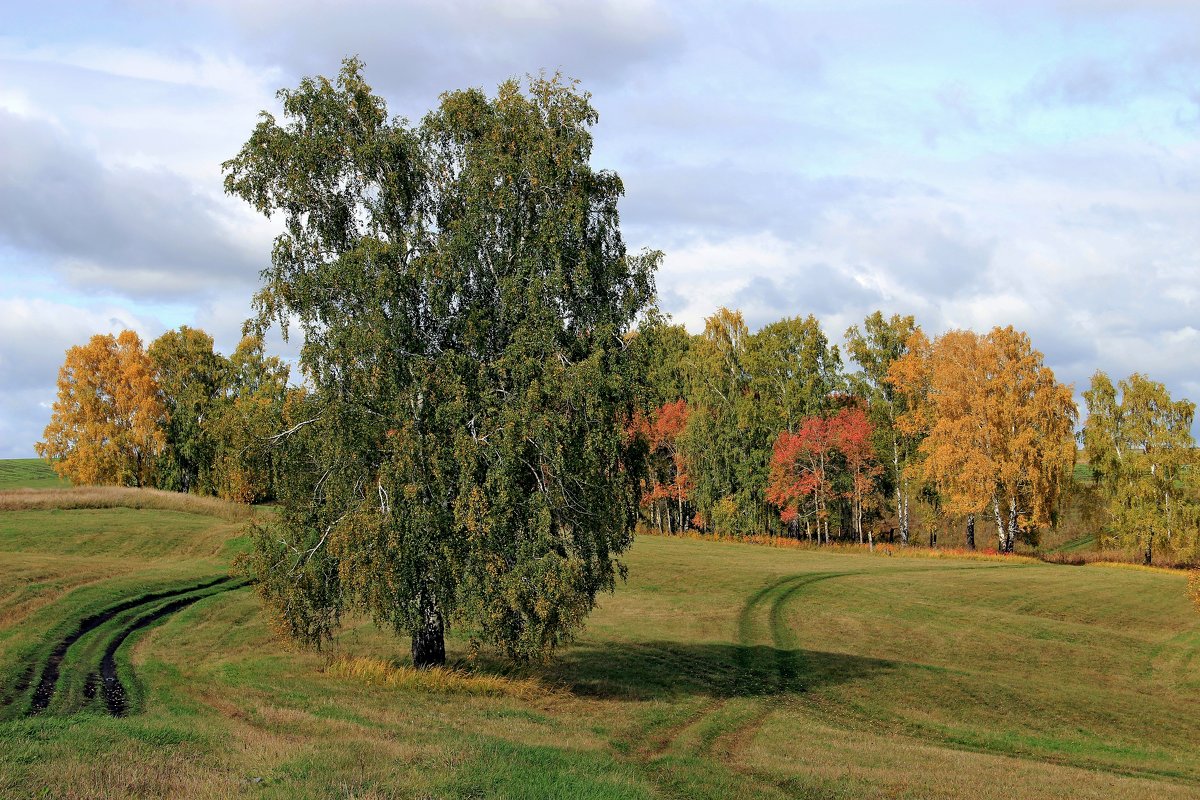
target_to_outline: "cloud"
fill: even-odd
[[[621,205],[623,220],[633,227],[685,235],[689,239],[699,236],[713,238],[769,232],[782,239],[794,239],[808,234],[828,212],[851,206],[861,206],[897,195],[901,190],[894,181],[845,175],[810,177],[789,169],[743,168],[728,162],[699,165],[666,164],[628,169],[622,172],[627,194]]]
[[[252,284],[264,258],[242,242],[223,205],[196,191],[190,183],[167,170],[103,165],[94,154],[75,144],[50,123],[0,110],[0,140],[5,141],[5,168],[0,174],[0,242],[16,249],[51,257],[73,286],[116,291],[130,297],[159,298],[204,295],[212,289],[215,280]]]
[[[1116,65],[1095,59],[1088,59],[1080,61],[1062,62],[1054,65],[1034,78],[1027,89],[1028,97],[1044,105],[1105,105],[1127,97],[1129,93],[1128,76],[1122,73]]]
[[[274,107],[271,91],[313,73],[333,74],[343,56],[358,53],[393,112],[419,118],[447,87],[483,86],[545,67],[582,78],[601,114],[594,164],[620,171],[628,191],[620,207],[627,241],[667,251],[658,284],[662,306],[694,329],[721,304],[742,306],[753,325],[815,312],[832,339],[871,310],[915,314],[928,331],[1012,323],[1027,330],[1064,380],[1084,381],[1098,367],[1120,377],[1140,368],[1183,394],[1199,392],[1200,240],[1195,224],[1199,188],[1200,8],[1194,3],[945,3],[809,8],[776,4],[671,6],[650,0],[463,2],[226,3],[93,4],[90,26],[73,19],[59,27],[20,9],[0,42],[0,109],[7,173],[0,176],[0,284],[62,301],[38,315],[79,316],[91,327],[70,334],[85,339],[102,321],[96,306],[70,297],[103,291],[138,318],[204,326],[226,352],[233,346],[274,230],[221,192],[219,164],[246,139],[259,109]],[[5,375],[33,373],[38,359],[60,364],[64,333],[52,354],[28,337],[6,349]],[[53,373],[43,370],[0,397],[0,416],[21,405],[12,392],[53,392]]]
[[[1072,56],[1047,63],[1032,77],[1018,97],[1018,103],[1024,102],[1045,108],[1124,108],[1139,100],[1155,99],[1176,109],[1176,122],[1192,122],[1200,103],[1200,96],[1195,87],[1200,78],[1200,37],[1195,32],[1199,17],[1177,32],[1155,43],[1130,45],[1121,52],[1114,52],[1111,47]]]
[[[817,260],[810,251],[769,233],[710,241],[701,241],[668,253],[659,277],[660,293],[664,309],[694,332],[702,331],[704,318],[723,305],[742,309],[752,330],[783,317],[814,313],[820,317],[840,316],[841,310],[866,308],[879,303],[880,295],[865,276],[843,266]]]
[[[150,337],[164,329],[162,323],[154,318],[139,315],[127,308],[117,305],[102,305],[91,308],[34,298],[0,298],[0,370],[5,376],[5,388],[28,389],[53,387],[66,350],[72,346],[85,343],[95,334],[116,333],[126,329],[133,329],[148,343]]]
[[[47,397],[42,389],[7,389],[0,392],[0,459],[35,457],[34,443],[40,440],[45,427],[51,417]],[[50,400],[54,399],[51,392]]]
[[[1122,377],[1138,369],[1167,384],[1177,397],[1195,389],[1200,368],[1196,329],[1200,313],[1200,237],[1194,225],[1200,148],[1189,145],[1171,148],[1119,138],[1096,138],[1084,143],[1037,148],[946,164],[931,158],[916,163],[928,184],[899,180],[883,184],[887,190],[834,191],[819,201],[793,201],[806,210],[804,224],[790,225],[781,217],[738,210],[739,188],[731,173],[719,173],[712,195],[729,198],[729,209],[716,213],[727,225],[687,225],[682,243],[668,248],[659,284],[664,308],[697,332],[705,316],[721,305],[741,307],[753,327],[787,316],[815,313],[832,340],[876,307],[886,313],[912,313],[931,335],[957,326],[982,331],[1008,323],[1027,331],[1061,379],[1082,389],[1097,368]],[[679,191],[678,208],[661,212],[660,228],[671,231],[670,214],[685,209],[699,218],[710,196],[701,183]],[[793,188],[798,199],[826,184],[796,181]],[[789,175],[776,186],[767,181],[763,200],[780,197]]]
[[[243,52],[254,53],[261,62],[281,66],[291,74],[333,74],[344,56],[359,55],[366,63],[368,80],[382,92],[429,105],[439,91],[465,86],[491,87],[505,78],[558,69],[595,87],[622,81],[638,68],[645,68],[670,56],[681,44],[672,12],[653,0],[607,0],[585,4],[531,0],[489,3],[432,1],[399,4],[375,0],[335,4],[306,0],[283,4],[260,0],[225,3],[221,10],[235,37],[241,40]]]

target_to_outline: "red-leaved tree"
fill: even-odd
[[[874,493],[875,481],[881,472],[872,443],[872,426],[862,408],[848,407],[829,417],[809,417],[802,422],[795,433],[780,432],[774,445],[767,491],[767,499],[780,509],[780,519],[797,533],[800,519],[804,520],[807,535],[811,538],[815,530],[818,541],[829,542],[829,520],[832,503],[839,499],[849,500],[854,528],[861,542],[863,538],[863,517],[868,498]]]
[[[851,504],[851,517],[854,530],[860,544],[864,541],[863,517],[869,500],[875,495],[876,481],[883,472],[883,468],[878,462],[873,440],[874,433],[873,426],[864,410],[856,406],[844,409],[829,420],[836,449],[841,455],[849,485],[845,493]]]
[[[685,509],[690,487],[686,465],[678,444],[680,436],[688,420],[689,410],[685,401],[681,399],[661,405],[649,417],[637,411],[630,425],[632,432],[644,438],[649,452],[647,474],[643,487],[641,504],[649,513],[653,524],[662,532],[670,533],[686,529],[688,517]]]

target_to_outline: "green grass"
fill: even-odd
[[[70,486],[70,482],[58,476],[47,462],[41,459],[0,459],[0,489],[27,488],[62,488]]]
[[[1097,540],[1095,534],[1088,534],[1067,542],[1056,548],[1052,552],[1072,553],[1093,550],[1097,548]]]
[[[299,651],[275,639],[250,588],[213,593],[122,640],[123,633],[158,601],[130,610],[78,640],[62,664],[73,677],[45,715],[0,721],[0,797],[524,798],[931,797],[1197,797],[1200,791],[1200,616],[1187,604],[1181,575],[1140,570],[786,550],[735,544],[643,536],[628,555],[630,582],[602,600],[581,637],[546,668],[515,669],[485,654],[469,663],[467,642],[452,636],[448,649],[463,673],[405,673],[407,644],[352,618],[331,653]],[[222,573],[239,546],[237,523],[168,511],[110,509],[0,512],[0,676],[10,679],[89,612],[169,587],[185,587]],[[137,713],[114,719],[83,698],[80,681],[111,642],[117,641]]]

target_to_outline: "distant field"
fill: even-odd
[[[800,551],[657,537],[640,537],[628,558],[630,582],[602,601],[581,638],[546,669],[515,670],[486,658],[469,665],[463,640],[448,643],[465,673],[419,675],[403,668],[408,645],[353,619],[332,653],[300,652],[274,639],[250,589],[217,583],[243,542],[233,521],[161,510],[0,511],[0,686],[13,687],[31,662],[35,680],[52,647],[97,608],[137,604],[79,636],[62,657],[58,688],[40,715],[28,717],[29,689],[0,709],[0,797],[687,798],[780,797],[1021,798],[1179,798],[1200,796],[1200,618],[1184,597],[1182,575],[1140,570]],[[126,691],[127,717],[112,717],[87,674],[109,648]],[[143,627],[138,622],[173,603],[183,604]]]
[[[0,489],[25,488],[54,488],[70,486],[70,483],[56,474],[47,462],[41,459],[0,459]]]

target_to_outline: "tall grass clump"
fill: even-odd
[[[550,690],[537,680],[474,673],[454,667],[439,667],[420,669],[375,658],[340,656],[331,661],[323,670],[326,675],[350,680],[372,686],[384,686],[405,691],[431,692],[439,694],[459,694],[493,696],[508,696],[527,699],[548,694]]]
[[[1143,567],[1141,553],[1131,549],[1105,548],[1101,549],[1085,549],[1059,550],[1040,554],[1040,559],[1049,563],[1072,565],[1095,565],[1137,567]],[[1167,554],[1160,555],[1156,554],[1153,566],[1147,569],[1164,569],[1172,571],[1196,567],[1194,560],[1177,555]]]
[[[1034,557],[1026,555],[1003,554],[992,548],[969,549],[957,547],[928,547],[914,544],[899,546],[890,543],[862,544],[851,542],[835,542],[820,544],[809,540],[763,534],[735,536],[725,534],[702,532],[695,530],[666,534],[645,526],[639,526],[638,535],[673,538],[682,538],[703,541],[750,544],[781,549],[808,551],[818,553],[868,554],[886,557],[917,558],[944,558],[986,561],[1000,561],[1009,563],[1037,561]]]

